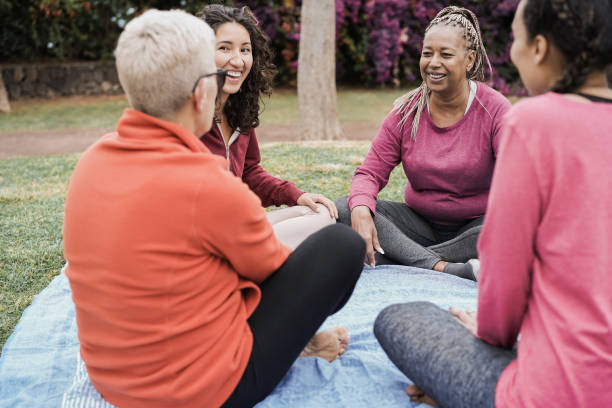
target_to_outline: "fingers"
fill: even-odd
[[[369,243],[366,239],[366,264],[367,264],[372,267],[375,267],[374,249],[371,243],[371,239]]]
[[[373,246],[376,251],[384,255],[385,252],[384,251],[380,245],[379,240],[378,242],[377,231],[375,226],[373,223],[372,230],[373,228],[372,235]]]
[[[304,193],[297,200],[298,205],[308,206],[310,208],[315,212],[319,213],[319,209],[316,203],[319,203],[325,206],[333,219],[338,219],[338,211],[335,203],[324,196],[320,194]]]

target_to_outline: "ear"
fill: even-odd
[[[532,49],[532,53],[533,61],[536,65],[541,65],[546,59],[549,55],[550,51],[550,46],[548,41],[545,36],[539,34],[534,37],[531,45]]]
[[[192,95],[192,101],[194,110],[198,113],[202,113],[204,110],[205,106],[204,106],[206,98],[206,86],[205,82],[206,78],[202,78],[199,82],[194,91]]]
[[[473,67],[476,59],[476,54],[474,50],[468,50],[468,52],[466,58],[466,73],[470,71]]]

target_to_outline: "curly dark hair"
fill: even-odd
[[[228,7],[220,4],[212,4],[206,6],[198,15],[216,32],[218,27],[223,24],[235,22],[243,26],[249,34],[252,48],[253,62],[250,72],[238,93],[229,95],[224,107],[223,112],[227,118],[229,125],[234,129],[238,128],[244,133],[259,125],[260,103],[262,96],[271,96],[273,80],[277,72],[276,67],[272,62],[273,54],[269,44],[269,40],[261,28],[253,12],[246,6],[239,8]]]
[[[553,86],[552,90],[557,92],[564,93],[574,92],[583,85],[590,72],[605,69],[612,61],[612,0],[527,0],[523,12],[523,19],[530,40],[539,34],[544,36],[556,46],[564,56],[567,62],[564,73]]]

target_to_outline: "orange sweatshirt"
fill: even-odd
[[[105,136],[83,154],[72,175],[66,199],[64,233],[64,252],[69,264],[67,271],[75,303],[81,354],[93,384],[106,400],[115,405],[135,407],[219,407],[230,395],[240,379],[250,356],[253,340],[247,321],[259,302],[261,294],[257,285],[279,268],[291,251],[275,238],[259,200],[242,181],[227,171],[227,162],[209,151],[195,136],[180,126],[128,108],[119,121],[117,132]]]

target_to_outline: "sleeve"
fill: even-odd
[[[303,193],[295,184],[289,181],[277,178],[271,175],[260,165],[261,157],[257,139],[253,129],[250,136],[246,154],[245,162],[242,179],[249,187],[261,200],[263,207],[267,207],[271,205],[279,206],[284,205],[292,206],[296,205],[297,200]]]
[[[248,187],[228,172],[219,172],[214,187],[214,191],[209,190],[210,186],[205,186],[198,199],[198,209],[196,214],[203,214],[199,219],[199,227],[200,235],[204,243],[214,254],[229,261],[240,276],[259,284],[280,267],[291,252],[289,248],[281,244],[275,236],[271,225],[267,219],[265,210],[261,206],[259,200]]]
[[[352,178],[348,203],[350,210],[359,205],[366,205],[375,215],[376,211],[376,198],[379,192],[385,187],[388,182],[390,173],[401,161],[401,137],[397,134],[399,130],[396,122],[397,114],[393,111],[384,121],[377,135],[373,141],[370,149],[361,165],[357,167]]]
[[[477,336],[492,345],[511,348],[516,341],[526,312],[530,295],[532,267],[535,257],[535,241],[543,204],[539,181],[534,162],[521,138],[510,129],[506,129],[502,142],[499,160],[495,168],[485,221],[478,243],[478,251],[481,261],[481,271],[479,279]]]

